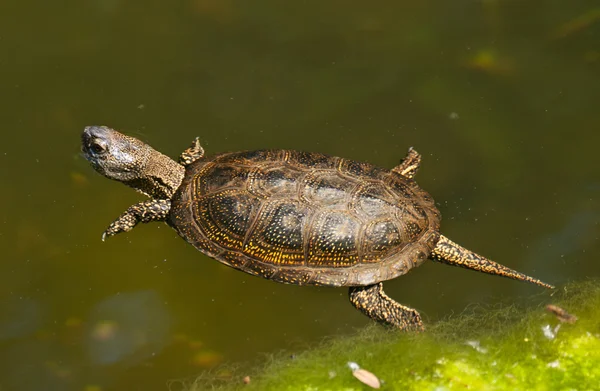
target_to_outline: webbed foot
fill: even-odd
[[[198,137],[196,137],[189,148],[182,152],[179,158],[179,163],[184,166],[187,166],[191,164],[204,156],[204,150],[201,145]]]
[[[421,160],[421,155],[412,147],[410,147],[406,156],[402,161],[401,164],[395,167],[390,171],[392,171],[407,178],[413,179],[415,176],[420,166]]]

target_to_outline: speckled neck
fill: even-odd
[[[153,149],[147,159],[147,163],[143,169],[139,174],[139,178],[123,182],[127,185],[152,198],[159,199],[171,199],[175,192],[181,184],[185,173],[185,167],[167,156]]]

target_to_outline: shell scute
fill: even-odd
[[[312,222],[308,247],[307,265],[314,266],[322,266],[341,267],[353,265],[359,262],[358,244],[358,239],[360,227],[360,222],[355,218],[345,213],[335,211],[319,212]]]
[[[368,178],[372,180],[380,180],[388,175],[389,171],[375,166],[366,162],[362,162],[346,159],[340,159],[338,166],[338,170],[343,174],[353,177],[364,179]]]
[[[293,167],[304,169],[317,170],[329,170],[335,168],[339,158],[332,157],[324,154],[299,151],[288,151],[286,162]]]
[[[352,190],[358,185],[343,178],[334,171],[324,171],[326,172],[317,171],[317,172],[306,175],[303,182],[301,198],[302,197],[309,203],[318,206],[334,209],[346,209]]]
[[[258,194],[262,194],[266,197],[273,196],[278,196],[284,194],[292,194],[297,191],[298,179],[300,175],[298,171],[291,169],[287,169],[284,167],[276,167],[264,170],[258,170],[253,173],[252,181],[249,185],[249,191]]]
[[[307,208],[296,202],[283,201],[278,203],[270,203],[264,206],[256,220],[254,228],[250,231],[248,239],[241,252],[251,257],[260,259],[265,262],[277,265],[302,265],[304,261],[304,239],[305,231],[304,226],[308,213]]]
[[[195,203],[195,216],[194,221],[201,226],[208,237],[227,249],[237,249],[242,248],[246,234],[253,217],[257,213],[259,206],[259,200],[246,193],[234,190],[210,194],[199,198]]]
[[[223,164],[219,165],[211,165],[203,172],[195,177],[195,187],[198,194],[208,194],[230,189],[239,189],[247,182],[250,172],[243,167],[236,166],[231,164]]]
[[[363,245],[363,257],[365,262],[375,262],[387,256],[391,252],[396,251],[402,248],[402,239],[400,231],[397,225],[391,220],[380,220],[368,224],[365,230]]]

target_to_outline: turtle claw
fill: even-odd
[[[105,241],[109,237],[113,236],[122,232],[127,232],[133,229],[138,222],[138,218],[133,214],[127,211],[109,225],[102,235],[102,241]]]
[[[107,231],[103,232],[102,237],[102,241],[105,242],[107,238],[111,237],[115,235],[115,233],[111,233],[107,228]]]
[[[130,207],[122,214],[117,219],[112,222],[104,232],[102,236],[102,241],[105,241],[107,237],[110,237],[123,232],[130,232],[139,222],[146,223],[153,221],[165,221],[170,211],[170,201],[168,200],[152,199],[152,200],[141,202]]]

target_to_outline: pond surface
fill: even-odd
[[[174,158],[198,135],[208,153],[263,148],[286,148],[323,152],[393,168],[412,145],[425,157],[417,181],[435,197],[444,217],[442,231],[455,241],[504,264],[558,286],[566,282],[599,276],[600,222],[600,9],[595,1],[489,1],[369,2],[311,1],[298,2],[207,0],[172,2],[101,0],[54,2],[28,0],[0,2],[0,180],[2,184],[0,220],[0,390],[165,390],[174,379],[190,379],[220,364],[260,362],[266,353],[282,350],[299,351],[329,336],[350,334],[370,321],[349,305],[345,289],[310,288],[281,285],[232,270],[198,253],[164,224],[149,224],[102,242],[99,237],[108,224],[141,196],[124,186],[96,175],[79,153],[80,134],[86,125],[108,125],[136,136]],[[534,286],[430,262],[385,286],[390,296],[421,311],[428,323],[452,315],[475,303],[515,302],[543,291]]]

